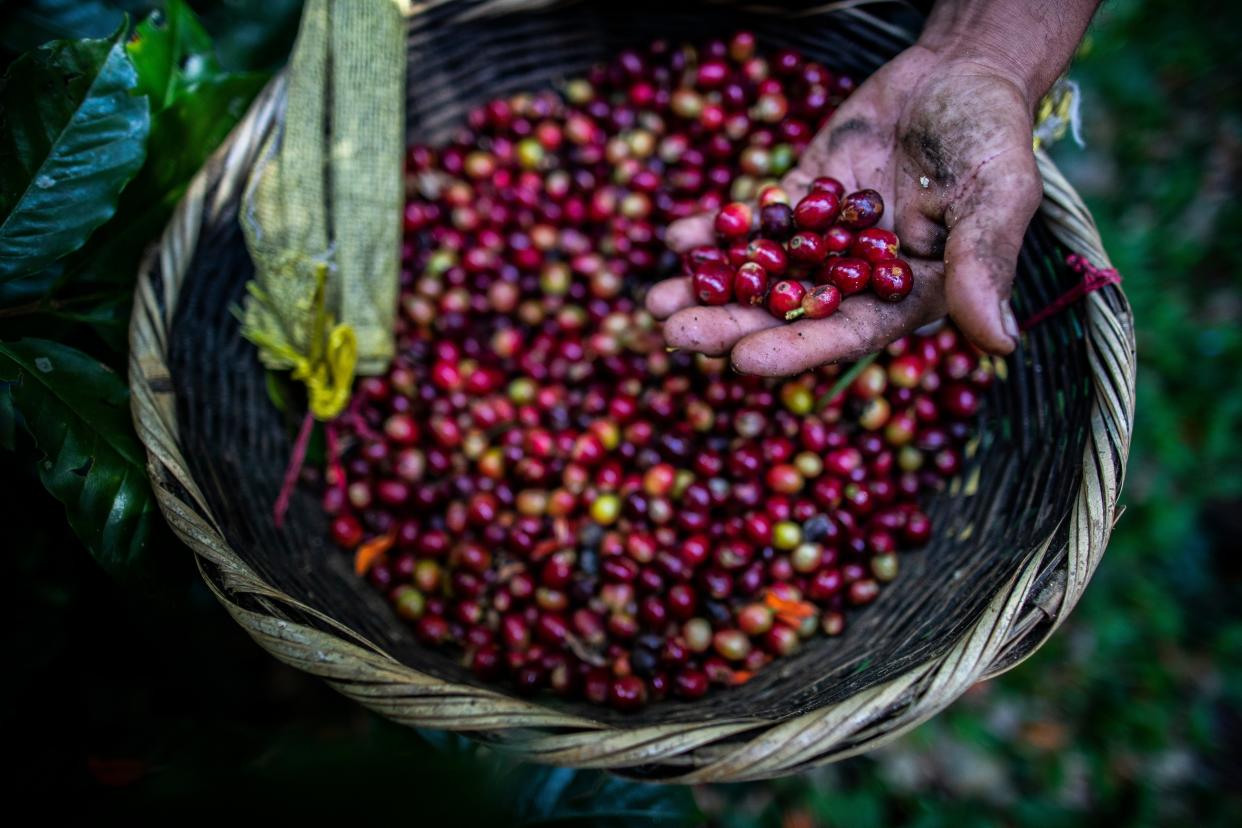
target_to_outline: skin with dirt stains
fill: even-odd
[[[1033,6],[1013,0],[941,0],[919,42],[876,72],[843,104],[781,183],[796,202],[816,176],[833,175],[851,191],[870,187],[884,195],[885,211],[879,226],[896,231],[915,274],[915,290],[901,303],[887,304],[867,294],[849,297],[833,317],[785,324],[756,308],[696,307],[683,279],[666,280],[649,291],[647,307],[664,322],[668,345],[718,354],[729,353],[738,371],[770,375],[790,375],[826,362],[855,359],[947,313],[978,346],[992,353],[1006,354],[1016,346],[1018,331],[1007,301],[1024,232],[1043,194],[1031,142],[1034,105],[1066,63],[1096,6],[1094,0],[1054,0]],[[669,227],[668,243],[677,250],[712,242],[711,216],[696,216]],[[989,44],[1040,42],[1041,47],[1023,51]],[[1040,25],[1043,38],[1031,37]]]

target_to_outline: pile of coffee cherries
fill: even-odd
[[[836,312],[843,298],[870,289],[875,296],[890,303],[903,300],[914,287],[911,265],[897,257],[900,243],[895,233],[875,226],[883,214],[883,199],[877,191],[866,189],[847,194],[843,184],[833,177],[814,178],[809,193],[791,208],[787,195],[780,187],[769,185],[760,190],[758,213],[746,202],[727,203],[715,216],[714,226],[720,245],[694,248],[684,258],[684,272],[692,279],[693,293],[702,305],[720,305],[733,302],[766,306],[775,317],[787,320],[826,318]]]
[[[668,221],[752,197],[789,166],[853,83],[790,51],[758,57],[752,35],[744,33],[696,50],[662,43],[622,55],[559,91],[497,99],[469,113],[467,126],[445,146],[409,148],[405,247],[396,357],[386,375],[361,379],[346,414],[330,425],[323,501],[332,537],[427,646],[443,647],[481,680],[502,682],[523,695],[546,691],[631,711],[666,697],[699,699],[714,686],[735,686],[814,635],[841,633],[850,608],[868,604],[897,573],[900,550],[925,543],[932,529],[918,499],[957,472],[989,370],[952,328],[902,338],[850,380],[835,365],[783,381],[731,373],[725,360],[666,350],[659,325],[640,307],[644,287],[679,267],[661,240]]]

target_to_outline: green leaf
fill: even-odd
[[[0,381],[7,382],[12,403],[44,457],[38,464],[39,476],[48,491],[65,505],[69,523],[100,564],[112,574],[123,577],[134,574],[141,563],[154,512],[143,453],[131,426],[127,388],[122,378],[102,364],[78,350],[48,340],[28,339],[0,344]]]
[[[8,282],[0,281],[0,309],[37,302],[46,298],[55,286],[62,272],[63,263],[59,262],[53,266],[26,277],[22,277]]]
[[[80,323],[92,329],[107,346],[115,352],[123,354],[128,350],[128,339],[129,317],[132,304],[132,292],[122,291],[100,298],[88,304],[85,300],[51,311],[50,315],[57,319]]]
[[[197,82],[218,76],[222,70],[215,56],[211,39],[187,5],[181,0],[169,0],[163,12],[155,11],[136,27],[134,34],[125,47],[137,73],[139,90],[149,97],[153,112],[158,112],[171,104],[178,93]]]
[[[134,279],[143,250],[160,232],[193,176],[241,117],[267,78],[257,73],[227,75],[197,83],[181,92],[171,106],[153,116],[149,141],[150,153],[146,164],[121,195],[115,218],[81,250],[67,258],[62,283],[130,284]]]
[[[8,68],[0,94],[0,282],[35,272],[81,246],[94,230],[114,214],[119,193],[142,165],[150,123],[146,98],[131,94],[137,84],[136,72],[123,51],[123,29],[107,40],[58,41],[22,56]]]
[[[268,76],[257,73],[236,73],[202,80],[184,89],[168,108],[156,115],[152,123],[150,143],[152,156],[132,184],[135,193],[132,198],[122,198],[126,207],[158,202],[170,210],[179,200],[188,182],[245,113],[250,103],[266,81]]]

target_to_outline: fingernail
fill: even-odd
[[[1000,302],[1000,310],[1002,321],[1002,326],[1006,334],[1017,344],[1020,337],[1020,333],[1017,322],[1010,303],[1007,299]]]

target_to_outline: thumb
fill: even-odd
[[[949,210],[945,218],[949,231],[945,249],[945,293],[948,312],[964,334],[981,349],[994,354],[1008,354],[1018,346],[1019,332],[1009,300],[1025,232],[1041,201],[1042,186],[1034,156],[1030,155],[1014,161],[995,159],[980,169],[975,184],[961,200],[962,208]]]

